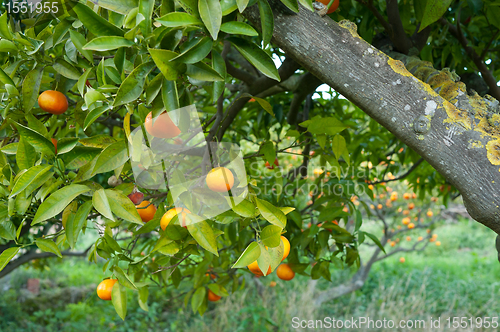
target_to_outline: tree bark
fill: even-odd
[[[285,15],[278,10],[274,11],[274,24],[273,42],[308,71],[343,95],[419,154],[460,191],[470,216],[500,234],[500,118],[497,101],[476,96],[470,97],[457,89],[451,102],[438,95],[431,87],[408,72],[403,63],[378,50],[358,36],[355,23],[344,21],[339,23],[301,7],[298,15]],[[261,27],[258,6],[252,6],[243,13],[256,28]]]

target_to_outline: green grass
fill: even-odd
[[[407,261],[403,264],[399,262],[399,254],[375,264],[366,283],[362,289],[316,308],[311,304],[316,292],[342,283],[350,279],[353,271],[332,269],[332,283],[320,279],[313,292],[306,277],[300,276],[289,282],[279,281],[275,275],[258,279],[249,276],[245,289],[209,306],[209,310],[201,317],[182,305],[182,299],[169,299],[164,288],[150,292],[149,312],[142,311],[138,306],[136,300],[137,293],[129,292],[128,315],[125,322],[118,318],[111,303],[99,300],[95,294],[95,285],[102,277],[102,268],[79,259],[53,260],[48,270],[18,269],[11,276],[11,289],[0,293],[0,331],[6,332],[31,331],[194,331],[286,331],[305,330],[292,328],[292,318],[308,319],[365,317],[395,320],[441,318],[441,328],[432,331],[450,331],[443,326],[446,318],[451,316],[468,317],[497,316],[500,311],[500,293],[498,287],[500,280],[500,266],[494,246],[495,234],[476,222],[464,220],[458,223],[447,224],[436,231],[442,244],[440,248],[432,244],[423,252],[403,254]],[[28,278],[41,278],[42,292],[37,299],[26,298],[27,291],[23,288]],[[68,304],[75,289],[83,289],[83,294],[78,302]],[[271,280],[279,282],[275,288],[268,287]],[[392,332],[398,329],[385,329]]]

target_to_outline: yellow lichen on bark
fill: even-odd
[[[500,140],[491,140],[491,141],[487,143],[486,147],[488,160],[494,165],[500,165]]]
[[[444,100],[443,105],[444,108],[449,118],[444,120],[444,123],[450,123],[461,124],[465,129],[470,130],[472,129],[472,121],[467,111],[456,108],[455,106],[446,100]]]
[[[347,20],[341,20],[341,21],[337,23],[342,27],[346,29],[350,32],[353,37],[361,39],[361,38],[357,32],[357,26],[354,22]]]
[[[395,72],[407,77],[412,77],[413,75],[406,69],[405,65],[401,61],[393,59],[394,58],[389,58],[388,63],[389,65]]]

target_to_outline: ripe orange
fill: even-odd
[[[210,277],[212,280],[216,279],[216,275],[211,273],[210,272]],[[209,276],[209,273],[206,273],[205,276]]]
[[[103,300],[107,300],[107,301],[111,300],[111,292],[114,285],[117,281],[117,279],[105,279],[98,285],[97,290],[97,296]]]
[[[327,14],[330,14],[336,11],[339,6],[339,0],[335,0],[332,4],[327,12]],[[330,3],[330,0],[320,0],[318,1],[322,3],[326,6]]]
[[[257,276],[264,276],[263,272],[261,270],[258,265],[257,261],[254,261],[254,262],[250,264],[247,266],[250,271]],[[270,265],[269,267],[266,275],[269,275],[272,271]]]
[[[62,92],[52,90],[48,90],[39,95],[38,101],[39,107],[43,110],[49,113],[57,115],[62,114],[67,111],[68,107],[68,102],[66,97]]]
[[[234,183],[234,177],[231,171],[224,167],[216,167],[209,172],[206,177],[206,181],[207,185],[212,191],[219,192],[227,192],[233,187]]]
[[[392,241],[390,244],[391,247],[394,247],[396,244],[396,242]]]
[[[275,287],[277,284],[275,281],[271,281],[269,287]]]
[[[383,205],[382,204],[378,204],[377,207],[377,209],[381,210],[383,207]]]
[[[57,139],[51,138],[51,140],[55,148],[55,154],[57,154]]]
[[[440,246],[441,244],[441,242],[440,241],[436,241],[435,244],[436,246]]]
[[[288,254],[289,256],[290,248],[290,243],[286,237],[282,236],[281,237],[282,242],[283,240],[284,246],[284,251],[282,261],[287,258]]]
[[[152,117],[152,111],[147,116],[145,120],[145,127],[147,132],[151,135],[158,138],[173,138],[177,136],[181,133],[180,129],[173,123],[169,116],[167,112],[164,112],[158,116],[154,120]]]
[[[410,223],[411,219],[408,217],[406,217],[402,219],[402,223],[405,225],[408,225]]]
[[[398,194],[397,192],[393,192],[392,194],[391,192],[390,200],[392,201],[396,201],[398,198]]]
[[[144,200],[138,205],[136,205],[137,212],[138,212],[143,222],[147,222],[153,219],[157,209],[156,208],[153,204],[150,204],[150,202],[146,200]],[[143,208],[146,207],[147,205],[147,208]]]
[[[408,209],[411,210],[415,208],[415,204],[414,203],[410,203],[408,206]]]
[[[405,263],[405,258],[404,257],[400,257],[399,261],[402,263]]]
[[[421,237],[420,235],[418,238],[418,241],[422,241],[423,239],[422,235]]]
[[[411,194],[407,193],[404,193],[403,198],[407,200],[411,198]]]
[[[407,236],[406,240],[409,241],[411,241],[411,237],[409,236]]]
[[[409,210],[403,210],[403,215],[405,215],[405,216],[410,214]]]
[[[432,217],[433,216],[433,212],[429,210],[428,212],[427,210],[427,215],[428,217]]]
[[[294,278],[295,274],[295,272],[291,269],[289,265],[285,263],[284,263],[279,266],[278,267],[276,271],[279,278],[283,280],[291,280]]]
[[[191,212],[187,209],[180,207],[181,208],[176,207],[169,210],[162,216],[160,223],[162,230],[165,230],[168,225],[173,218],[178,214],[181,213],[181,215],[179,218],[179,222],[181,226],[187,228],[186,223],[186,214],[190,214]]]
[[[221,296],[219,296],[214,293],[210,290],[208,290],[208,300],[212,302],[215,302],[221,299]]]
[[[415,228],[415,224],[413,223],[409,223],[408,226],[409,229],[411,229]]]

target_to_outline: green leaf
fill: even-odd
[[[251,218],[255,217],[258,213],[258,212],[255,206],[251,201],[244,199],[236,205],[231,204],[232,210],[239,215],[245,218]]]
[[[45,252],[49,252],[53,253],[62,259],[62,255],[59,249],[54,241],[48,239],[44,239],[38,238],[35,242],[38,248],[43,251]]]
[[[30,145],[34,147],[36,151],[45,153],[51,156],[55,155],[55,148],[52,142],[41,134],[28,127],[26,127],[18,123],[13,122],[14,126],[16,127],[20,134]]]
[[[83,46],[83,50],[106,51],[117,49],[121,47],[132,47],[135,43],[122,37],[112,36],[114,37],[106,36],[101,37],[97,37],[92,40]]]
[[[222,286],[219,284],[212,283],[214,284],[209,284],[208,287],[212,292],[219,296],[226,297],[224,296],[229,296],[229,294],[227,290]]]
[[[54,70],[60,74],[65,77],[73,80],[77,80],[80,78],[81,74],[75,67],[68,62],[63,59],[57,59],[55,63],[53,65]]]
[[[169,61],[176,61],[188,64],[193,64],[198,62],[204,59],[210,52],[212,48],[212,41],[209,37],[204,37],[191,47],[186,50],[178,56]]]
[[[31,113],[26,115],[26,118],[28,122],[28,127],[41,134],[42,135],[47,137],[48,136],[48,132],[47,129],[43,123],[39,120],[32,114]]]
[[[386,253],[385,249],[381,243],[376,236],[370,233],[365,232],[361,232],[363,233],[371,239],[384,253]]]
[[[299,8],[297,0],[280,0],[282,3],[292,11],[296,13],[300,12],[299,11]]]
[[[118,315],[124,320],[126,316],[127,312],[127,296],[126,289],[125,289],[121,286],[119,282],[116,282],[113,287],[112,290],[111,296],[113,305]]]
[[[344,154],[347,149],[345,140],[343,136],[339,135],[335,135],[332,141],[332,150],[335,155],[336,158],[338,159]]]
[[[278,70],[277,70],[271,57],[264,51],[258,46],[243,39],[236,37],[227,38],[243,56],[246,59],[260,71],[266,76],[270,78],[275,80],[280,81]]]
[[[287,219],[284,213],[279,209],[267,201],[256,198],[257,207],[264,218],[270,223],[285,229]]]
[[[118,280],[118,281],[121,285],[134,290],[138,290],[136,286],[128,275],[118,266],[113,266],[113,271]]]
[[[10,247],[12,248],[5,249],[0,255],[0,271],[2,271],[9,262],[13,259],[20,249],[20,247]]]
[[[486,16],[490,24],[495,26],[496,28],[500,29],[500,8],[499,6],[489,5],[490,6],[486,7]],[[430,1],[432,0],[428,0]]]
[[[146,77],[149,73],[154,67],[154,62],[148,62],[140,65],[132,71],[132,72],[123,82],[120,86],[115,99],[113,106],[117,106],[129,103],[135,101],[143,92]]]
[[[103,114],[108,110],[110,109],[110,105],[105,105],[103,106],[97,107],[88,112],[86,117],[84,121],[84,131]]]
[[[258,243],[256,242],[251,242],[245,250],[240,256],[236,262],[232,267],[233,268],[243,268],[247,266],[255,261],[260,257],[261,253],[261,249]]]
[[[222,19],[222,11],[219,0],[198,0],[198,8],[200,16],[207,29],[210,33],[214,41],[218,39],[217,38],[221,25]]]
[[[139,23],[139,26],[144,37],[148,37],[151,34],[152,30],[152,17],[155,4],[155,0],[139,0],[139,14],[141,14],[144,18],[144,20]]]
[[[259,154],[264,154],[265,159],[269,162],[270,165],[273,165],[276,158],[276,152],[274,147],[274,143],[271,141],[266,141],[266,142],[262,144],[259,150]]]
[[[167,27],[179,27],[193,25],[200,25],[203,23],[199,19],[187,13],[181,12],[173,12],[165,15],[155,20]]]
[[[89,61],[93,62],[93,56],[92,52],[88,50],[84,50],[83,47],[87,42],[85,38],[82,34],[77,31],[73,30],[69,30],[71,40],[78,51]]]
[[[268,102],[264,99],[257,97],[254,96],[253,98],[254,98],[264,110],[272,116],[275,117],[275,115],[273,111],[273,107],[271,106],[269,102]]]
[[[283,229],[280,227],[273,225],[267,225],[262,231],[260,235],[263,244],[268,247],[272,248],[277,247],[280,245],[281,241],[281,233]]]
[[[422,31],[426,27],[440,19],[446,12],[451,4],[452,0],[427,0],[420,27],[418,32]]]
[[[149,311],[147,301],[149,294],[149,288],[146,286],[138,288],[138,302],[140,307],[145,311]]]
[[[103,8],[105,8],[118,13],[125,15],[129,13],[130,11],[138,6],[138,1],[136,0],[92,0],[92,2]]]
[[[206,290],[204,286],[201,286],[197,288],[193,295],[191,299],[191,304],[193,312],[194,314],[202,304],[205,299],[206,294]]]
[[[23,173],[15,183],[13,188],[9,197],[14,197],[29,186],[34,180],[42,176],[53,167],[50,165],[40,165],[29,168],[25,173]]]
[[[9,20],[7,11],[5,11],[0,17],[0,37],[4,38],[2,39],[12,40],[13,37],[11,32],[9,28]]]
[[[139,215],[135,206],[129,198],[116,190],[108,189],[105,192],[109,202],[111,210],[118,217],[130,222],[142,225],[144,224],[141,219]]]
[[[226,33],[231,34],[236,34],[250,36],[258,36],[258,32],[251,26],[245,23],[241,22],[234,21],[230,21],[222,24],[220,30]]]
[[[347,128],[341,121],[334,117],[328,117],[324,118],[317,116],[312,119],[298,124],[303,127],[306,127],[308,131],[316,135],[321,134],[334,135],[342,131]]]
[[[107,172],[112,171],[117,168],[121,166],[127,162],[129,158],[128,151],[127,152],[128,145],[126,141],[122,140],[112,144],[107,147],[102,151],[97,160],[93,171],[93,175]]]
[[[219,53],[212,49],[212,67],[222,78],[226,78],[226,68],[225,61]],[[224,93],[225,85],[224,79],[223,81],[216,81],[213,83],[212,96],[212,101],[213,103],[217,102],[218,98]]]
[[[211,67],[206,64],[202,62],[199,62],[195,64],[191,64],[187,65],[186,75],[194,79],[202,81],[224,81],[220,74]]]
[[[122,251],[122,249],[115,239],[111,236],[108,233],[104,232],[104,238],[109,247],[115,251],[116,252],[121,253]]]
[[[124,36],[124,31],[114,25],[96,13],[89,7],[81,3],[77,3],[73,8],[77,15],[79,19],[87,29],[97,36]]]
[[[274,16],[270,5],[267,0],[258,0],[258,4],[261,21],[261,25],[263,42],[263,46],[264,48],[270,43],[272,36],[274,28]]]
[[[217,245],[217,241],[211,226],[205,221],[192,220],[192,214],[187,214],[185,218],[192,222],[187,222],[187,228],[189,232],[196,241],[203,248],[217,256],[218,256]]]
[[[9,84],[13,86],[15,86],[15,84],[11,78],[10,77],[10,76],[5,73],[3,69],[0,68],[0,82],[4,83],[5,84]],[[0,46],[1,48],[1,44]]]
[[[174,51],[155,49],[149,49],[149,53],[150,53],[155,63],[160,70],[164,77],[168,80],[175,81],[180,74],[186,71],[186,65],[182,63],[178,62],[171,62],[172,59],[178,56],[178,53],[172,52]]]
[[[79,235],[84,225],[86,225],[88,215],[89,215],[92,208],[92,201],[87,201],[79,207],[74,217],[75,218],[69,218],[66,224],[66,237],[69,244],[72,249],[73,249],[77,241]]]
[[[92,197],[92,203],[94,207],[100,214],[109,219],[114,221],[115,220],[113,216],[109,202],[105,192],[104,189],[100,189],[96,191],[95,191]]]
[[[53,217],[63,211],[66,206],[75,198],[79,195],[83,193],[87,192],[91,189],[84,185],[73,184],[66,187],[60,189],[49,196],[39,207],[31,224],[31,225],[35,225],[43,221]]]
[[[20,170],[29,168],[33,166],[36,160],[37,155],[35,150],[26,140],[26,139],[21,136],[19,142],[13,144],[17,144],[16,157],[16,162]]]
[[[241,14],[246,8],[248,6],[249,0],[236,0],[237,5],[238,9],[238,10]]]
[[[22,105],[25,113],[29,112],[34,106],[37,102],[41,83],[42,79],[43,69],[41,66],[30,71],[26,76],[23,81],[22,88],[22,93],[23,101]]]

